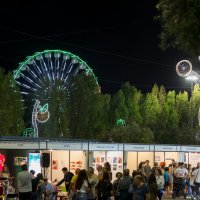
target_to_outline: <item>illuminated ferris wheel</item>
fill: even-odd
[[[47,121],[50,116],[49,107],[48,102],[41,106],[41,100],[46,103],[51,97],[51,93],[56,90],[57,93],[62,92],[68,93],[69,87],[73,84],[75,75],[83,73],[86,76],[92,76],[96,81],[98,87],[99,87],[97,79],[94,74],[92,69],[88,66],[86,62],[81,59],[77,56],[69,52],[60,50],[47,50],[40,52],[36,52],[33,56],[28,56],[24,62],[20,63],[18,68],[13,72],[14,79],[20,87],[22,95],[30,97],[34,99],[35,103],[33,109],[32,115],[33,135],[38,138],[38,128],[37,123],[43,123]],[[30,128],[28,131],[30,132]]]

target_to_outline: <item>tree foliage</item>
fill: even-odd
[[[158,18],[161,23],[162,31],[160,35],[161,41],[161,47],[165,49],[169,47],[176,47],[193,56],[199,55],[200,49],[200,0],[177,0],[173,1],[169,0],[159,0],[156,6],[159,12]]]
[[[24,112],[24,108],[23,99],[21,95],[20,96],[20,91],[19,89],[12,78],[12,74],[11,73],[7,73],[6,75],[5,71],[1,67],[0,69],[0,135],[2,136],[17,135],[21,135],[24,129],[24,118],[23,120]]]
[[[74,78],[73,84],[69,87],[67,92],[61,92],[56,90],[51,93],[49,99],[44,99],[42,92],[40,97],[41,105],[48,103],[49,105],[50,119],[45,123],[39,125],[39,136],[44,137],[58,138],[60,137],[80,139],[87,139],[110,142],[152,143],[165,143],[188,144],[198,144],[197,136],[199,132],[199,126],[198,115],[200,104],[200,89],[198,85],[195,85],[191,98],[186,91],[181,91],[177,93],[174,91],[166,91],[163,85],[159,87],[155,84],[150,92],[143,94],[134,86],[129,83],[124,83],[118,91],[112,95],[100,93],[97,85],[93,77],[87,76],[80,74]],[[0,79],[1,83],[0,88],[0,119],[0,131],[1,135],[21,135],[25,127],[23,117],[24,116],[26,126],[30,127],[30,121],[32,109],[34,102],[28,101],[32,98],[26,99],[26,115],[24,115],[24,105],[18,87],[14,84],[11,85],[12,76],[10,73],[6,74],[1,68],[0,73]],[[120,119],[124,123],[116,123]]]

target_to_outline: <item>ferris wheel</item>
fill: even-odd
[[[50,105],[46,104],[51,97],[51,92],[55,91],[60,92],[68,92],[70,86],[73,84],[74,78],[77,74],[83,73],[86,76],[92,76],[95,80],[99,89],[98,81],[92,69],[88,66],[86,62],[81,59],[77,56],[69,52],[60,50],[46,50],[41,52],[36,52],[33,56],[28,56],[24,62],[19,63],[19,67],[13,72],[13,76],[15,81],[20,87],[21,93],[24,97],[28,96],[34,99],[35,101],[33,108],[32,116],[33,134],[36,137],[38,137],[38,129],[37,124],[46,122],[50,118],[50,113],[48,109]],[[46,103],[41,106],[41,100]],[[29,131],[30,134],[30,128]]]

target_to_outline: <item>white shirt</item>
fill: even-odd
[[[26,192],[31,192],[32,190],[32,174],[27,171],[23,171],[19,173],[18,176],[18,186],[19,192],[23,193]]]
[[[199,183],[200,183],[200,168],[197,169],[195,169],[192,173],[192,177],[193,175],[194,181],[195,181]]]
[[[86,193],[87,191],[88,184],[86,180],[84,180],[84,181],[79,191],[78,189],[77,191],[82,193]]]
[[[156,180],[158,188],[159,189],[163,189],[164,187],[164,176],[160,175],[162,176],[156,176]]]
[[[181,167],[177,168],[174,172],[174,175],[175,173],[177,177],[182,178],[186,177],[188,174],[188,170],[185,168],[179,168]]]

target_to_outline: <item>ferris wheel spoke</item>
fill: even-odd
[[[49,72],[50,74],[49,70],[50,71],[47,66],[47,64],[46,64],[44,59],[42,59],[41,64],[42,65],[43,65],[47,74],[49,81],[51,81],[50,75]]]
[[[16,80],[17,84],[18,84],[23,87],[32,91],[35,92],[38,90],[36,89],[31,87],[23,83],[21,83],[17,81]]]
[[[34,86],[41,88],[42,87],[35,82],[26,76],[22,73],[21,72],[21,76],[27,81]]]
[[[37,75],[31,70],[29,66],[27,66],[27,72],[31,75],[32,79],[33,77],[36,83],[37,81],[37,83],[42,85],[43,87],[44,85],[40,78],[37,77],[40,75]]]
[[[38,73],[41,79],[42,78],[44,81],[44,83],[47,82],[46,78],[45,77],[45,73],[41,71],[39,67],[36,62],[34,62],[35,68],[40,72]],[[43,70],[43,69],[42,68],[42,70]]]
[[[24,95],[28,95],[30,93],[22,91],[20,93]]]

